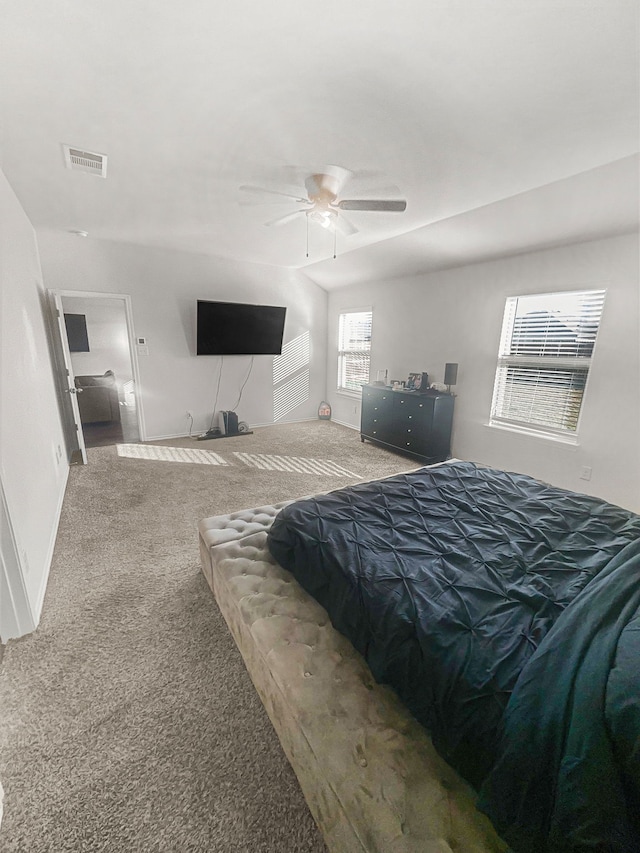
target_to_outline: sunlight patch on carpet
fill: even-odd
[[[211,451],[197,449],[161,446],[153,446],[138,444],[119,444],[116,449],[119,456],[128,458],[158,461],[165,461],[209,465],[224,465],[228,464],[221,456]]]
[[[234,452],[234,456],[247,466],[270,471],[279,471],[330,476],[339,476],[358,477],[355,473],[329,460],[322,460],[307,458]]]

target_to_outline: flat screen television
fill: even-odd
[[[65,313],[64,318],[70,352],[90,352],[86,321],[86,315],[80,314]]]
[[[282,307],[197,300],[197,322],[196,355],[281,355],[286,308]]]

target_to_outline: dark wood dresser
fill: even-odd
[[[450,455],[451,432],[455,397],[450,394],[432,391],[422,392],[393,391],[390,387],[370,385],[362,387],[361,429],[361,440],[369,439],[388,448],[403,452],[428,464],[443,461]]]

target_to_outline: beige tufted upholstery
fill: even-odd
[[[472,790],[436,753],[424,729],[410,715],[392,691],[375,683],[364,660],[347,640],[332,628],[325,610],[299,586],[292,576],[273,561],[266,547],[266,532],[283,503],[202,520],[199,527],[202,567],[301,786],[309,806],[331,853],[482,853],[507,850],[485,817],[475,810]]]

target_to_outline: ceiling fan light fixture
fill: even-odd
[[[327,229],[332,226],[337,214],[333,211],[315,208],[306,215],[314,222]]]

